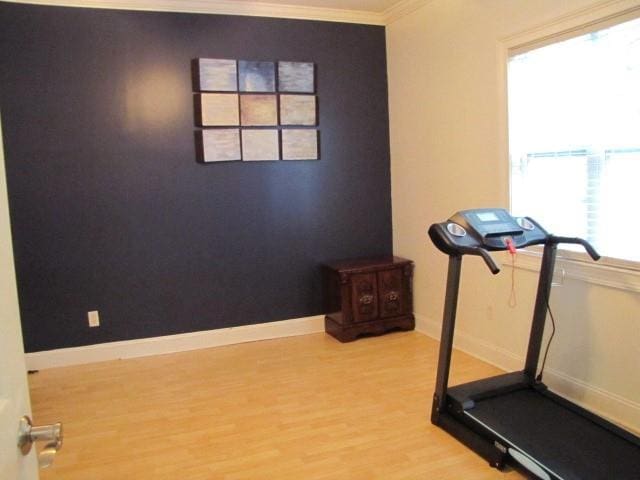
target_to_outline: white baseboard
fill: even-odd
[[[544,381],[550,389],[564,396],[579,405],[620,425],[636,434],[640,434],[640,403],[589,384],[557,370],[546,367]],[[454,344],[455,348],[506,371],[513,371],[522,370],[525,358],[503,349],[470,335],[457,331],[455,337]],[[441,330],[441,322],[416,314],[416,330],[439,341]]]
[[[524,360],[513,353],[495,346],[482,340],[459,331],[456,331],[454,343],[455,348],[471,355],[485,362],[507,371],[519,370],[522,369]],[[432,320],[422,315],[415,315],[416,319],[416,330],[428,336],[440,341],[441,329],[441,322]]]
[[[164,354],[248,342],[316,333],[324,331],[324,315],[315,316],[251,325],[157,337],[105,343],[86,346],[58,349],[25,354],[27,370],[40,370],[50,368],[104,361]]]

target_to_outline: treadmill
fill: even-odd
[[[584,239],[551,235],[530,217],[513,218],[505,209],[486,208],[460,211],[445,222],[433,224],[429,230],[429,236],[437,248],[449,256],[448,272],[436,385],[431,416],[432,423],[439,426],[487,460],[491,466],[501,469],[507,464],[526,473],[533,478],[563,480],[640,480],[640,438],[550,391],[542,381],[541,374],[536,377],[558,244],[581,244],[594,261],[600,258],[593,247]],[[528,348],[524,370],[500,375],[452,387],[448,386],[462,259],[465,254],[481,256],[494,275],[500,270],[488,251],[514,250],[531,245],[544,245],[543,254]]]

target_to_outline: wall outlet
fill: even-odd
[[[87,316],[89,327],[99,327],[100,325],[99,312],[97,311],[88,311]]]

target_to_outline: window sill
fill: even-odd
[[[640,274],[639,265],[634,262],[624,262],[604,257],[598,262],[594,262],[584,254],[558,250],[554,277],[561,284],[565,278],[573,279],[617,289],[640,293]],[[539,272],[542,255],[542,249],[519,250],[515,262],[515,268],[532,271]],[[503,266],[511,267],[511,260],[506,253],[503,258]]]

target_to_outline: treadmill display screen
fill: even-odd
[[[468,210],[459,212],[468,223],[468,227],[463,223],[459,223],[465,228],[470,229],[476,232],[482,237],[485,247],[490,245],[484,242],[487,238],[520,235],[523,233],[523,229],[518,225],[513,217],[505,209],[487,209]],[[491,247],[502,247],[504,242],[499,242]],[[452,218],[455,224],[455,218]]]
[[[476,214],[479,220],[483,222],[485,222],[498,221],[499,219],[497,215],[493,212],[482,212]]]

